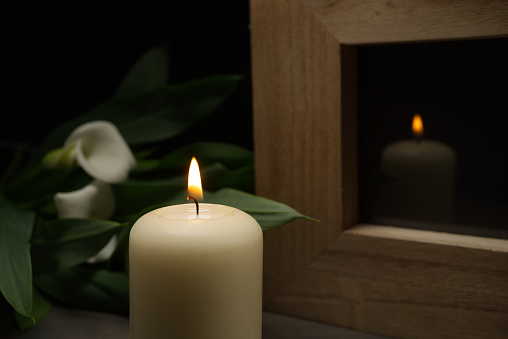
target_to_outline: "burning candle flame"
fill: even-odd
[[[202,189],[201,178],[199,168],[197,161],[195,157],[193,157],[190,165],[188,179],[188,191],[189,195],[196,199],[198,201],[203,201],[203,193]]]
[[[423,128],[423,123],[420,115],[419,114],[415,114],[412,123],[412,128],[413,136],[418,139],[421,139],[423,136],[424,129]]]

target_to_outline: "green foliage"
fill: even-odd
[[[253,167],[253,152],[239,146],[230,144],[214,142],[204,142],[200,143],[195,143],[187,145],[176,150],[163,157],[160,161],[159,167],[163,169],[178,169],[185,168],[190,162],[192,155],[199,159],[200,167],[204,167],[218,162],[230,169],[235,170]]]
[[[86,309],[127,314],[129,297],[127,268],[129,231],[136,220],[142,215],[153,209],[171,204],[186,203],[187,170],[192,156],[196,156],[200,162],[202,176],[206,189],[204,201],[232,206],[251,214],[265,231],[280,226],[296,218],[309,218],[284,204],[254,195],[254,152],[236,145],[216,142],[192,143],[176,149],[158,150],[159,143],[184,134],[196,123],[214,112],[234,91],[241,80],[240,76],[218,76],[172,85],[166,83],[168,60],[166,48],[161,46],[148,51],[133,67],[127,75],[113,98],[55,128],[30,158],[21,146],[13,154],[9,165],[0,171],[0,273],[0,291],[12,309],[18,327],[24,330],[40,322],[50,310],[54,302]],[[130,147],[136,150],[137,168],[131,172],[130,179],[112,186],[116,202],[115,212],[111,220],[77,219],[58,219],[53,196],[59,192],[70,192],[85,186],[93,179],[73,163],[58,170],[43,167],[42,160],[47,153],[61,147],[70,133],[78,126],[94,120],[106,120],[115,124]],[[119,240],[115,251],[109,261],[92,264],[87,263],[88,259],[105,246],[114,234]]]
[[[79,308],[98,311],[124,314],[128,314],[129,293],[128,276],[127,272],[119,272],[82,266],[77,266],[58,271],[50,274],[42,274],[35,277],[36,285],[46,294],[51,297],[68,305]]]
[[[160,85],[132,96],[126,97],[114,98],[101,104],[82,115],[64,123],[55,129],[41,146],[34,158],[38,161],[48,152],[61,146],[69,134],[77,127],[87,122],[97,120],[106,120],[115,124],[127,142],[131,145],[136,145],[160,141],[175,137],[186,131],[191,126],[217,109],[236,88],[242,77],[236,76],[216,76],[176,85]]]
[[[310,218],[298,212],[292,208],[286,205],[266,198],[260,197],[241,191],[229,188],[225,188],[213,193],[209,193],[207,196],[207,202],[232,206],[244,211],[254,217],[264,231],[283,225],[297,218],[304,218],[310,220],[317,221],[316,219]]]
[[[32,299],[32,310],[30,316],[26,316],[16,311],[15,310],[14,317],[16,322],[19,328],[23,331],[32,327],[43,319],[46,314],[50,311],[52,307],[52,303],[42,296],[42,295],[35,286],[32,290],[33,294]]]
[[[16,311],[23,315],[28,316],[31,314],[32,302],[32,273],[30,253],[30,239],[34,223],[35,213],[31,211],[25,211],[11,204],[10,202],[0,195],[0,266],[1,270],[0,279],[0,289],[5,298],[12,306]]]
[[[36,229],[32,238],[32,246],[31,251],[33,270],[35,274],[43,272],[50,272],[74,266],[84,262],[95,254],[107,244],[113,235],[126,225],[112,221],[85,219],[57,219],[40,223]]]
[[[160,85],[165,85],[168,71],[168,62],[169,58],[168,51],[168,46],[162,45],[151,49],[144,54],[133,66],[123,80],[116,93],[115,98],[127,97],[138,94]]]

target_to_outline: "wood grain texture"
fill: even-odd
[[[297,2],[285,1],[253,1],[251,11],[253,70],[254,111],[263,113],[254,115],[254,128],[258,192],[265,196],[279,201],[290,202],[293,207],[305,214],[319,218],[321,223],[295,222],[289,227],[284,227],[271,231],[265,235],[265,255],[269,261],[278,261],[272,265],[265,265],[265,279],[269,281],[263,294],[267,300],[276,294],[332,240],[340,233],[336,226],[340,222],[341,210],[341,177],[338,172],[333,176],[327,175],[341,166],[341,149],[340,142],[341,66],[340,59],[341,51],[339,43],[324,31],[321,24]]]
[[[504,338],[508,333],[508,241],[504,241],[504,251],[494,251],[438,244],[420,240],[414,241],[394,239],[373,235],[359,235],[353,230],[345,232],[319,256],[301,272],[295,280],[285,288],[272,305],[274,310],[313,319],[398,338]],[[424,231],[437,237],[447,235],[436,232]]]
[[[421,234],[403,235],[387,231],[376,234],[362,228],[343,231],[357,223],[356,79],[355,44],[456,39],[508,36],[508,1],[439,1],[421,0],[399,1],[251,0],[251,32],[257,193],[286,203],[322,222],[299,221],[265,233],[265,308],[397,338],[504,338],[508,335],[507,253],[488,240],[477,238],[481,248],[457,242],[451,238],[446,243],[430,241]],[[431,239],[437,239],[442,235],[434,234]]]
[[[508,14],[508,6],[505,0],[474,0],[452,1],[418,0],[365,0],[361,1],[349,0],[300,0],[319,20],[335,38],[345,44],[359,44],[439,40],[492,37],[506,36],[508,25],[506,18]]]

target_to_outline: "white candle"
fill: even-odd
[[[423,126],[420,116],[416,115],[413,124],[413,131],[416,139],[398,141],[390,144],[383,150],[381,158],[381,171],[390,176],[391,181],[383,184],[380,190],[379,203],[380,208],[378,212],[382,217],[430,221],[453,222],[454,189],[456,158],[455,152],[447,145],[441,142],[421,139],[423,132]]]
[[[148,338],[203,339],[261,339],[262,293],[262,232],[258,223],[249,215],[235,208],[214,204],[199,204],[199,215],[194,204],[182,204],[158,209],[144,215],[134,225],[130,234],[129,264],[130,284],[130,319],[132,339]]]

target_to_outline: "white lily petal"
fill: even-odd
[[[118,237],[115,233],[115,235],[113,235],[109,242],[95,255],[87,260],[87,263],[93,264],[96,263],[106,261],[111,257],[115,250],[118,242]]]
[[[81,189],[72,192],[58,193],[53,197],[59,214],[59,218],[84,218],[105,219],[109,219],[113,214],[115,206],[115,196],[109,184],[96,180]]]
[[[76,144],[76,152],[77,160],[85,172],[86,172],[94,178],[109,183],[116,183],[124,181],[127,179],[129,171],[136,166],[136,161],[129,147],[114,124],[106,121],[93,121],[82,125],[75,129],[68,138],[65,143],[65,147],[72,144]]]

